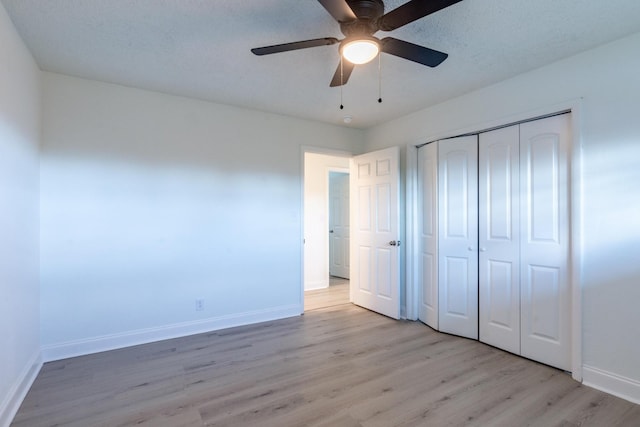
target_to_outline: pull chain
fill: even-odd
[[[340,57],[340,103],[340,107],[339,107],[341,110],[344,109],[343,102],[343,58],[341,54]]]
[[[381,55],[382,54],[378,53],[379,65],[379,87],[379,94],[378,103],[382,103],[381,90]]]
[[[344,110],[343,99],[344,74],[343,71],[343,57],[344,56],[340,55],[340,107],[339,105],[340,110]],[[379,81],[378,88],[379,94],[378,103],[382,103],[381,86],[382,88],[381,64],[381,55],[382,54],[378,53],[378,67]]]

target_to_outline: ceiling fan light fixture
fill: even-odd
[[[374,59],[378,54],[380,50],[379,41],[373,37],[360,37],[344,41],[341,47],[341,53],[344,58],[345,59],[353,64],[359,65],[367,63]]]

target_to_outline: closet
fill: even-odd
[[[419,304],[419,319],[437,330],[479,340],[514,353],[566,370],[570,370],[569,228],[569,178],[570,114],[563,114],[482,133],[432,142],[419,149],[418,182],[420,269],[421,293]]]

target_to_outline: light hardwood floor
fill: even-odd
[[[349,304],[349,280],[331,276],[329,288],[309,291],[306,291],[304,297],[304,310],[306,311],[329,307],[342,304]]]
[[[165,341],[45,364],[15,419],[14,426],[274,426],[362,427],[417,426],[640,426],[640,406],[581,385],[560,371],[504,352],[478,342],[438,333],[417,322],[395,321],[349,304],[341,304],[309,311],[303,316]]]

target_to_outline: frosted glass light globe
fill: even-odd
[[[357,39],[346,43],[342,46],[341,53],[346,60],[354,64],[358,65],[367,63],[374,59],[379,54],[379,43],[374,39]]]

